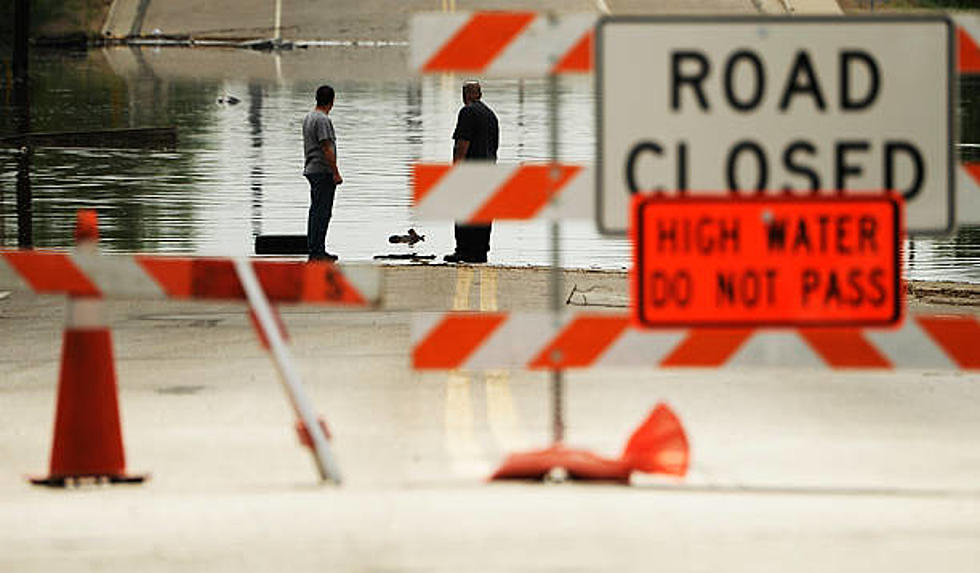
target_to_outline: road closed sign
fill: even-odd
[[[904,198],[906,210],[905,230],[911,234],[946,234],[954,225],[953,38],[949,21],[940,16],[894,18],[824,17],[766,18],[609,18],[601,20],[597,32],[597,224],[607,235],[627,232],[631,197],[640,192],[682,197],[717,193],[732,197],[800,197],[851,194],[864,190],[894,190]]]
[[[895,194],[837,199],[827,197],[737,200],[702,197],[668,198],[637,196],[633,203],[635,264],[632,279],[634,318],[644,327],[771,326],[880,326],[898,324],[902,310],[900,268],[901,198]]]

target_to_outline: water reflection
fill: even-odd
[[[262,199],[262,183],[264,176],[262,165],[262,118],[263,90],[261,85],[257,83],[251,83],[248,88],[249,96],[249,106],[248,121],[250,128],[252,153],[251,158],[252,165],[250,175],[250,188],[252,195],[251,227],[253,237],[261,235]]]
[[[32,220],[33,214],[33,197],[31,181],[32,150],[29,143],[17,150],[16,163],[16,182],[17,244],[19,248],[30,248],[34,245]],[[19,134],[31,133],[31,87],[26,55],[21,52],[14,64],[11,76],[10,88],[13,93],[11,118],[13,122],[13,132]]]
[[[403,48],[310,49],[277,56],[232,50],[133,48],[92,51],[80,54],[38,53],[33,62],[33,130],[46,131],[177,125],[180,135],[177,152],[38,148],[33,156],[34,233],[38,246],[70,246],[75,209],[86,207],[100,210],[105,249],[119,251],[153,251],[247,254],[257,233],[304,234],[309,190],[302,176],[301,118],[313,104],[313,92],[320,83],[333,83],[338,93],[333,115],[345,184],[339,189],[327,247],[348,260],[368,260],[380,253],[409,252],[406,246],[387,244],[387,236],[414,227],[427,238],[416,250],[440,255],[452,251],[452,223],[416,221],[410,209],[409,170],[413,161],[449,161],[463,76],[408,77]],[[484,81],[485,98],[501,120],[500,162],[541,161],[549,157],[546,81]],[[561,142],[558,155],[565,161],[591,162],[594,154],[594,110],[591,77],[570,77],[560,80]],[[948,241],[917,241],[911,276],[980,281],[980,232],[969,228]],[[563,224],[563,264],[578,267],[626,268],[631,253],[626,240],[599,237],[591,220]],[[549,260],[545,224],[498,223],[494,228],[492,263],[545,265]],[[16,244],[14,190],[19,155],[0,150],[0,240],[5,245]],[[960,107],[966,141],[980,142],[980,86],[965,85]],[[9,84],[4,83],[0,134],[16,130]],[[218,97],[228,94],[242,100],[238,105],[219,105]]]

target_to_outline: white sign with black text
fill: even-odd
[[[597,158],[597,222],[602,233],[621,234],[628,230],[630,197],[637,192],[661,192],[673,195],[726,194],[734,196],[804,196],[817,193],[898,191],[906,202],[906,233],[917,234],[947,234],[954,226],[953,39],[950,21],[941,16],[893,18],[767,17],[729,18],[605,18],[598,24],[596,69],[598,135]]]

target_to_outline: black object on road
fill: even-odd
[[[406,243],[410,246],[413,246],[419,242],[425,241],[425,236],[417,233],[414,228],[410,228],[406,235],[391,235],[388,239],[389,243]]]
[[[258,235],[255,240],[255,253],[258,255],[304,255],[308,254],[307,235]]]

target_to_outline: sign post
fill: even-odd
[[[953,230],[955,186],[953,32],[945,15],[894,18],[768,17],[722,18],[672,17],[618,17],[601,19],[597,32],[597,224],[604,234],[626,234],[631,196],[640,192],[673,196],[699,196],[707,191],[736,198],[763,196],[796,197],[849,194],[866,189],[897,191],[905,201],[907,233],[942,235]]]
[[[644,327],[705,327],[780,326],[811,327],[896,325],[902,317],[902,287],[900,276],[901,199],[896,195],[880,195],[872,197],[771,199],[762,198],[741,200],[699,197],[664,199],[638,195],[634,200],[634,274],[632,280],[635,322]]]

